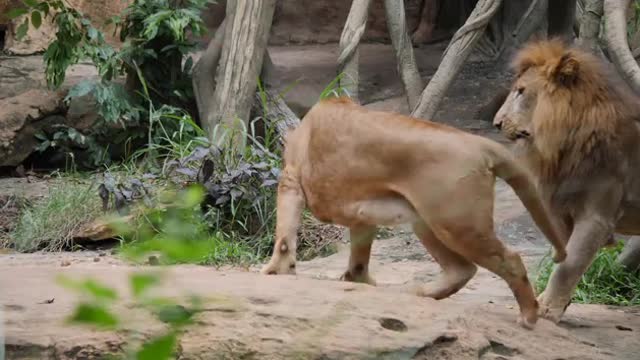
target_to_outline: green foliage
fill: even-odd
[[[74,312],[68,320],[70,323],[85,324],[91,325],[103,329],[113,329],[117,326],[119,322],[116,316],[101,306],[83,303],[77,306]]]
[[[139,297],[145,293],[148,289],[155,285],[159,284],[159,278],[150,274],[142,273],[137,274],[133,274],[129,277],[130,281],[130,284],[132,292],[135,297]]]
[[[81,227],[100,216],[99,202],[91,187],[67,183],[59,185],[55,185],[44,199],[26,208],[22,211],[14,229],[9,237],[9,245],[20,251],[34,251],[40,249],[55,251],[70,246],[74,236]]]
[[[155,338],[146,343],[136,354],[135,359],[138,360],[153,360],[170,359],[172,354],[173,353],[177,343],[177,335],[175,332],[171,332],[165,335]]]
[[[350,95],[347,89],[341,86],[340,82],[346,75],[345,73],[341,73],[329,83],[321,93],[319,97],[320,99],[324,99],[330,97],[350,96]]]
[[[168,324],[168,330],[152,337],[137,346],[132,346],[124,355],[115,358],[142,360],[140,359],[152,359],[156,360],[171,359],[177,345],[179,330],[184,327],[190,325],[192,317],[199,311],[199,302],[198,298],[192,298],[190,306],[186,307],[163,298],[147,296],[146,291],[140,291],[162,284],[161,274],[147,273],[134,273],[129,275],[134,301],[134,308],[141,308],[147,310],[149,314],[155,316],[158,320]],[[113,308],[118,299],[116,290],[91,280],[75,281],[65,277],[59,277],[59,283],[68,289],[78,292],[82,299],[73,311],[67,318],[67,323],[74,325],[86,326],[101,330],[126,330],[126,320],[122,319]],[[93,292],[96,287],[100,288],[105,293],[113,294],[113,296],[105,297]]]
[[[93,167],[110,163],[106,144],[122,144],[131,142],[140,137],[159,112],[165,115],[171,114],[175,116],[162,116],[161,122],[171,128],[180,127],[179,121],[190,119],[181,108],[195,113],[191,79],[191,69],[193,62],[189,55],[197,46],[187,35],[199,36],[205,32],[205,26],[199,14],[212,0],[171,1],[167,0],[134,0],[121,14],[108,21],[120,35],[123,45],[117,50],[107,43],[103,33],[92,25],[91,21],[64,0],[24,0],[24,7],[11,10],[8,14],[12,18],[29,14],[18,28],[18,38],[23,38],[30,25],[38,28],[46,17],[52,16],[57,28],[55,40],[47,47],[44,55],[46,79],[51,88],[61,87],[69,67],[88,58],[98,71],[99,81],[84,81],[72,87],[65,101],[81,96],[91,96],[97,103],[99,120],[84,138],[74,135],[72,129],[62,127],[51,136],[40,134],[41,140],[38,150],[43,151],[50,147],[58,148],[69,154],[73,154],[75,149],[86,150],[91,156],[89,161],[81,165]],[[120,80],[126,77],[126,89]],[[194,121],[186,121],[190,128]],[[152,114],[150,109],[160,109]],[[159,137],[164,140],[169,135]],[[149,136],[149,141],[157,140]]]
[[[137,256],[144,256],[151,253],[159,254],[170,263],[183,261],[187,253],[190,258],[203,258],[207,253],[208,249],[199,245],[207,242],[205,238],[194,237],[198,232],[196,228],[202,225],[184,220],[195,215],[204,196],[203,188],[197,186],[193,186],[164,199],[170,207],[160,216],[156,225],[161,226],[160,230],[148,229],[144,231],[117,220],[111,224],[125,236],[138,232],[141,236],[139,243],[150,243],[154,245],[143,248],[137,248],[133,253]],[[196,297],[188,298],[185,305],[166,298],[153,296],[151,292],[153,288],[163,284],[161,273],[137,272],[129,275],[130,290],[134,303],[131,308],[142,309],[158,320],[166,324],[166,330],[152,336],[140,344],[131,341],[131,347],[120,358],[142,360],[149,359],[158,360],[173,359],[177,348],[179,334],[183,328],[192,324],[194,318],[201,310],[200,299]],[[120,300],[118,292],[114,289],[90,279],[77,280],[61,277],[58,283],[81,296],[81,301],[67,319],[70,324],[92,327],[101,330],[112,330],[126,332],[127,322],[114,309]],[[160,233],[163,241],[155,241]]]
[[[633,14],[627,24],[627,34],[628,38],[632,38],[640,29],[640,0],[636,0],[631,3],[630,7]]]
[[[578,303],[593,304],[622,305],[626,306],[633,305],[640,305],[640,273],[627,271],[624,267],[617,262],[617,257],[622,251],[624,244],[621,242],[614,247],[601,249],[595,259],[578,284],[572,301]],[[540,263],[535,283],[536,290],[539,292],[543,291],[547,284],[553,268],[553,263],[547,255]]]
[[[205,0],[171,1],[165,0],[135,0],[122,14],[122,22],[118,18],[114,22],[120,26],[120,39],[126,43],[121,51],[123,60],[129,70],[140,68],[141,76],[148,82],[151,98],[156,105],[164,104],[186,108],[193,98],[191,77],[192,59],[188,56],[195,48],[195,43],[187,38],[187,34],[199,36],[205,33],[206,27],[200,16],[201,12],[211,1]]]
[[[199,186],[180,191],[163,193],[160,199],[160,204],[152,208],[145,209],[133,225],[126,223],[114,223],[125,243],[121,250],[121,254],[127,259],[137,262],[144,262],[147,258],[147,254],[157,252],[165,255],[158,260],[163,264],[186,263],[199,263],[216,265],[230,262],[239,263],[252,261],[254,257],[250,248],[244,243],[235,241],[221,231],[211,228],[210,223],[201,210],[201,202],[204,197],[204,189]]]

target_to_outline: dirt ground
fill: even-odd
[[[419,298],[411,294],[411,289],[434,279],[440,269],[416,239],[405,229],[399,229],[392,238],[374,242],[370,271],[379,283],[377,288],[336,281],[347,265],[348,251],[345,245],[336,255],[299,263],[297,276],[264,277],[256,274],[257,269],[216,269],[193,266],[178,266],[170,269],[171,279],[163,290],[174,298],[194,291],[210,300],[196,327],[187,331],[181,343],[179,359],[344,359],[574,359],[638,359],[640,352],[640,309],[571,305],[559,327],[541,319],[534,331],[526,331],[516,325],[517,306],[506,284],[487,271],[481,270],[467,286],[449,299],[441,301]],[[8,357],[12,359],[93,359],[122,348],[126,333],[102,333],[63,325],[63,320],[77,300],[53,280],[59,274],[80,277],[93,276],[126,292],[128,272],[150,268],[126,265],[107,250],[49,254],[0,254],[0,314],[5,320],[4,332]],[[277,68],[278,88],[284,92],[287,102],[300,116],[313,105],[322,91],[336,75],[337,44],[271,48],[271,55]],[[502,65],[470,61],[449,92],[435,119],[501,141],[489,123],[475,119],[475,113],[509,77]],[[378,44],[367,44],[361,47],[361,100],[370,108],[408,113],[391,46]],[[533,279],[536,264],[550,248],[510,188],[500,181],[496,187],[495,225],[499,238],[522,254]],[[46,193],[49,184],[46,180],[0,179],[0,195],[20,193],[36,196]],[[435,71],[446,43],[416,49],[416,58],[425,83]],[[143,316],[128,306],[126,297],[121,312],[133,320]],[[145,334],[159,329],[161,325],[145,322],[150,327],[140,330]],[[132,321],[130,325],[133,329],[141,323]]]

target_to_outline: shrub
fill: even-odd
[[[83,81],[69,91],[66,102],[75,97],[90,95],[96,101],[99,120],[88,133],[83,134],[72,128],[61,126],[52,134],[41,133],[37,136],[42,142],[38,148],[41,152],[50,147],[57,148],[68,154],[73,154],[75,149],[81,149],[89,152],[91,160],[81,165],[95,167],[109,162],[108,145],[122,145],[143,137],[146,129],[154,119],[149,108],[161,109],[164,105],[185,109],[191,114],[196,115],[191,83],[191,69],[193,62],[189,55],[197,46],[189,37],[202,35],[206,29],[199,14],[212,0],[169,1],[165,0],[134,0],[121,15],[110,20],[124,44],[118,50],[107,43],[102,32],[93,26],[90,20],[63,0],[32,0],[23,2],[25,7],[14,9],[7,15],[12,18],[28,14],[16,31],[19,38],[25,35],[30,25],[38,28],[45,17],[52,16],[57,28],[56,37],[46,50],[44,56],[46,80],[51,88],[61,87],[69,67],[88,58],[96,68],[100,79],[96,81]],[[163,122],[180,121],[184,117],[162,117]]]
[[[91,187],[68,183],[62,183],[53,187],[46,198],[22,210],[15,227],[8,238],[9,245],[20,251],[34,251],[40,249],[55,251],[68,247],[72,244],[73,236],[77,234],[78,230],[101,215],[99,201],[95,196]]]

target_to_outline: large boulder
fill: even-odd
[[[35,136],[39,131],[56,124],[61,124],[65,122],[63,100],[65,94],[61,91],[53,91],[33,89],[16,96],[0,100],[0,166],[17,166],[30,155],[38,144],[38,140]]]
[[[50,130],[55,125],[62,124],[73,127],[81,131],[89,129],[96,120],[96,111],[94,102],[90,95],[72,99],[70,104],[64,104],[63,100],[67,93],[69,88],[84,80],[97,79],[96,69],[86,64],[80,64],[72,66],[67,73],[65,82],[61,88],[55,91],[48,90],[46,86],[44,64],[41,56],[1,56],[0,61],[0,127],[0,166],[17,166],[33,153],[39,141],[34,135],[42,130]]]

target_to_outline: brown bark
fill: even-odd
[[[466,22],[454,35],[448,47],[445,51],[438,69],[427,86],[424,90],[417,106],[413,109],[412,116],[425,119],[431,119],[435,114],[444,96],[446,91],[459,72],[466,59],[475,45],[482,35],[487,25],[500,6],[502,2],[501,0],[479,0]]]
[[[256,92],[252,112],[254,114],[262,117],[263,121],[268,121],[275,131],[278,136],[278,140],[281,145],[284,145],[285,136],[288,131],[295,128],[300,124],[300,120],[297,116],[288,106],[282,97],[272,86],[275,67],[271,59],[268,51],[265,51],[261,76],[263,83],[263,89]]]
[[[359,68],[359,54],[358,47],[366,27],[371,0],[358,0],[353,2],[342,32],[339,45],[340,49],[340,54],[338,60],[338,74],[342,74],[339,85],[346,90],[354,101],[358,102]]]
[[[210,106],[215,90],[215,75],[223,45],[226,20],[223,20],[213,37],[208,44],[207,48],[193,68],[192,81],[195,99],[197,104],[200,121],[204,122],[207,118],[210,112]]]
[[[403,1],[391,0],[385,0],[386,15],[388,27],[392,42],[396,55],[398,72],[407,94],[409,108],[413,109],[418,103],[423,86],[422,81],[416,63],[412,44],[408,34],[406,22],[406,15]]]
[[[582,10],[582,15],[579,32],[578,44],[596,54],[600,54],[600,48],[598,42],[601,20],[603,13],[603,0],[585,0]]]
[[[573,33],[573,27],[575,19],[576,5],[576,0],[554,0],[549,2],[548,11],[548,37],[559,37],[569,42],[573,41],[574,36]]]
[[[640,94],[640,69],[632,54],[628,44],[626,26],[626,12],[629,7],[630,0],[604,0],[605,33],[609,54],[613,62],[623,75],[625,79],[634,90],[635,92]]]
[[[540,30],[547,15],[548,7],[548,0],[532,0],[532,1],[528,8],[510,35],[506,39],[500,55],[503,60],[511,56],[513,51],[521,44],[525,42],[535,33]]]
[[[548,22],[547,27],[547,37],[560,37],[566,40],[573,38],[573,25],[575,20],[576,0],[561,0],[550,3],[549,0],[533,0],[513,31],[510,36],[506,40],[500,56],[503,60],[513,55],[513,50],[517,49],[519,46],[529,40],[532,35],[541,29],[546,18]],[[480,108],[477,114],[477,118],[487,121],[492,121],[495,115],[508,95],[509,89],[501,89],[496,94],[486,105]],[[547,18],[552,12],[557,12],[551,17]]]
[[[422,6],[420,20],[418,25],[411,37],[413,44],[419,44],[429,42],[433,37],[433,31],[435,29],[440,0],[424,0]]]
[[[228,1],[226,9],[225,39],[216,74],[216,87],[209,112],[203,122],[203,126],[211,139],[217,146],[224,137],[232,136],[232,141],[235,146],[240,146],[244,138],[240,138],[239,130],[247,127],[252,103],[256,89],[258,76],[262,67],[263,57],[267,44],[272,22],[276,0],[264,0],[262,1]]]

